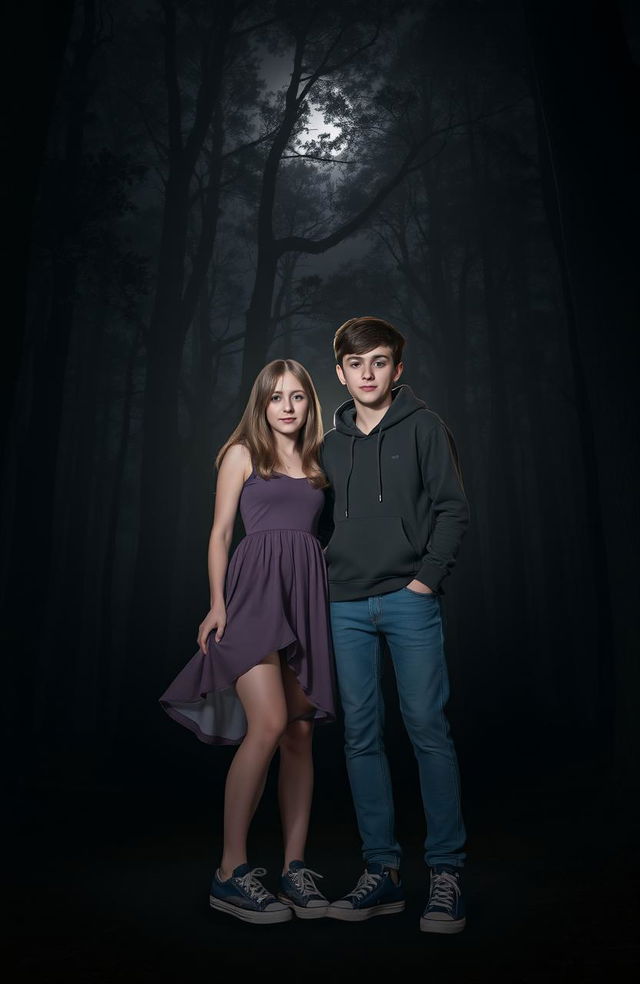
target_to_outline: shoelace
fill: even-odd
[[[314,881],[314,878],[322,878],[322,875],[307,868],[300,868],[295,870],[289,871],[289,876],[300,891],[305,894],[311,894],[322,895]]]
[[[258,879],[258,876],[263,876],[267,873],[265,868],[258,867],[251,870],[244,875],[237,877],[237,881],[258,903],[269,897],[271,894]]]
[[[374,890],[382,876],[378,874],[373,874],[367,871],[365,871],[360,878],[354,890],[348,895],[357,900],[365,896],[368,892]]]
[[[452,911],[457,898],[460,894],[460,888],[457,878],[448,872],[444,871],[433,874],[433,881],[431,895],[429,902],[429,908],[437,906]]]

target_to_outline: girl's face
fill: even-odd
[[[287,436],[294,436],[305,426],[309,405],[309,398],[294,374],[288,371],[279,379],[267,405],[266,412],[267,421],[274,432]]]

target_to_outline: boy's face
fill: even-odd
[[[380,345],[363,354],[344,355],[341,365],[336,366],[337,375],[341,383],[346,386],[354,401],[364,407],[375,409],[388,405],[392,386],[399,378],[403,370],[403,363],[394,364],[390,346]]]

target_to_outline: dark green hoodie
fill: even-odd
[[[321,453],[322,465],[331,484],[319,533],[328,566],[331,601],[351,600],[398,590],[415,578],[441,594],[443,581],[452,568],[470,516],[452,435],[440,417],[425,406],[405,384],[392,390],[393,401],[381,421],[368,435],[355,426],[355,401],[348,400],[335,411],[334,428],[326,433]]]

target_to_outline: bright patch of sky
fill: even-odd
[[[289,83],[291,75],[291,56],[265,53],[262,63],[262,69],[261,74],[265,81],[270,92],[275,93],[284,90]],[[327,135],[329,140],[333,140],[341,134],[340,128],[330,123],[325,122],[323,112],[310,101],[310,111],[307,126],[301,140],[298,141],[297,149],[301,149],[303,143],[307,140],[317,140],[322,134]],[[329,152],[331,156],[340,156],[338,151]]]
[[[358,232],[327,252],[314,256],[305,256],[300,265],[300,272],[307,274],[317,273],[324,276],[342,269],[352,259],[363,254],[369,246],[364,232]],[[277,56],[265,51],[260,74],[265,81],[269,92],[273,93],[282,92],[290,81],[292,66],[291,55],[281,54]],[[302,152],[304,141],[316,139],[322,134],[328,134],[330,141],[341,135],[340,128],[325,123],[322,111],[312,105],[308,125],[308,131],[296,145],[296,150]],[[340,166],[317,164],[322,168],[330,167],[332,181],[336,183],[343,179],[344,171]],[[344,149],[333,151],[327,151],[322,155],[340,158],[344,156]],[[309,166],[314,166],[312,161]]]

